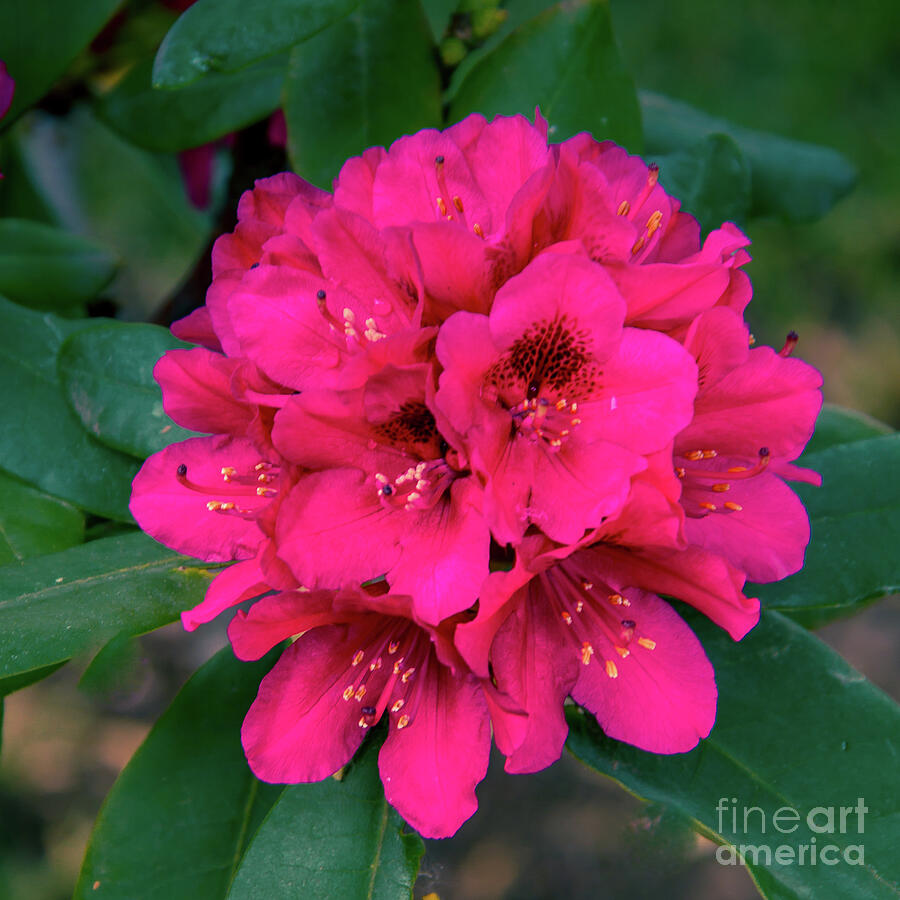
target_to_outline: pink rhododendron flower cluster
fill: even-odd
[[[388,801],[425,836],[447,836],[476,810],[475,787],[486,771],[492,734],[511,772],[537,771],[558,759],[567,733],[562,704],[569,696],[592,713],[609,736],[658,753],[686,752],[710,732],[717,708],[714,673],[697,638],[660,594],[690,603],[739,640],[758,620],[759,602],[743,593],[744,582],[777,580],[801,568],[810,529],[803,506],[783,479],[817,479],[791,464],[804,449],[820,405],[820,376],[810,366],[765,347],[753,348],[742,314],[750,298],[745,235],[728,223],[701,240],[699,226],[660,185],[656,167],[585,134],[548,146],[545,121],[471,116],[444,132],[424,131],[347,161],[329,194],[288,173],[262,180],[240,200],[237,228],[215,242],[207,304],[172,329],[200,347],[168,352],[155,368],[169,416],[187,428],[211,434],[173,445],[146,461],[134,484],[131,511],[144,529],[170,547],[211,562],[238,561],[215,577],[203,602],[182,616],[189,630],[244,601],[260,598],[233,618],[228,633],[238,657],[254,660],[290,638],[245,719],[242,736],[250,767],[264,781],[299,782],[323,779],[348,762],[373,725],[388,721],[379,765]]]

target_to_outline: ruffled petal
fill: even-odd
[[[274,667],[261,682],[258,694],[245,717],[241,733],[244,750],[251,769],[258,778],[269,783],[290,783],[319,781],[331,775],[350,760],[362,741],[366,731],[358,725],[359,705],[343,701],[342,694],[350,679],[350,661],[357,648],[353,638],[353,630],[346,625],[327,625],[309,631],[288,647]]]
[[[478,809],[475,788],[487,772],[491,739],[488,710],[481,688],[472,676],[457,676],[433,659],[428,665],[427,678],[413,716],[407,727],[398,730],[396,720],[392,719],[390,730],[379,756],[379,767],[387,801],[425,838],[438,838],[451,836]]]
[[[708,735],[715,721],[717,693],[713,670],[698,639],[669,605],[654,595],[633,590],[625,592],[631,603],[628,613],[637,623],[637,631],[627,647],[627,656],[617,653],[609,639],[596,632],[591,639],[596,654],[588,665],[580,667],[577,682],[571,692],[574,700],[592,712],[607,735],[653,753],[685,753]]]
[[[210,622],[225,610],[262,594],[270,589],[259,564],[258,558],[236,563],[219,572],[212,581],[202,602],[191,609],[181,613],[181,619],[184,629],[191,632],[201,625]]]
[[[233,512],[210,511],[208,502],[233,502],[253,512],[267,501],[255,494],[234,499],[221,474],[223,467],[232,467],[239,471],[250,471],[260,460],[259,451],[248,441],[222,435],[190,439],[170,446],[147,459],[133,482],[130,510],[140,527],[160,542],[180,552],[207,561],[226,562],[254,557],[264,536],[253,517],[243,517],[236,508]],[[187,478],[205,490],[195,490],[184,485],[178,477],[179,466],[185,466]]]

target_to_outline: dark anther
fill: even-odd
[[[761,447],[758,452],[759,457],[764,458],[768,457],[770,455],[770,451],[768,447]]]
[[[536,380],[532,380],[528,385],[526,395],[529,399],[536,397],[539,392],[540,388],[539,384]]]
[[[187,468],[186,464],[182,463],[177,468],[177,474],[180,478],[186,476],[187,472]]]
[[[326,299],[326,293],[324,289],[319,289],[316,294],[318,301],[322,301]]]
[[[625,619],[621,620],[621,624],[624,628],[628,629],[632,629],[636,627],[635,620]]]
[[[259,267],[260,263],[259,262],[255,262],[251,264],[250,269],[254,269],[258,267]]]
[[[366,706],[361,708],[361,713],[366,716],[373,716],[376,712],[376,708],[371,706]]]
[[[435,163],[438,165],[443,165],[444,161],[444,156],[442,155],[438,155],[435,159]]]
[[[384,484],[381,490],[382,494],[386,496],[389,496],[393,494],[393,487],[389,484]]]
[[[450,447],[449,443],[445,439],[441,438],[439,445],[439,452],[442,457],[445,456]]]

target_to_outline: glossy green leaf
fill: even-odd
[[[84,329],[69,337],[60,348],[57,362],[60,379],[67,400],[84,427],[104,444],[142,459],[172,443],[191,437],[195,434],[174,424],[164,412],[161,392],[152,375],[154,365],[167,350],[191,346],[174,338],[168,330],[155,325],[110,323]]]
[[[896,830],[900,812],[900,767],[896,766],[900,737],[900,712],[897,705],[818,639],[776,612],[764,612],[760,625],[738,644],[697,614],[689,617],[714,666],[719,692],[717,722],[709,738],[690,754],[654,755],[604,737],[593,717],[572,709],[568,747],[578,758],[616,780],[638,796],[669,806],[692,819],[699,830],[721,843],[769,847],[774,855],[768,865],[764,853],[747,852],[750,872],[766,897],[793,900],[812,898],[875,900],[897,897],[900,880],[900,857],[896,852]],[[807,824],[807,815],[818,807],[836,807],[833,832],[817,832]],[[797,829],[785,834],[773,826],[773,815],[784,806],[798,811]],[[836,865],[810,864],[809,849],[815,839],[818,854],[829,844],[838,847]],[[846,832],[840,833],[840,807],[856,807],[860,797],[867,808],[861,822],[853,811],[845,817]],[[779,863],[773,852],[782,845],[795,849],[794,862],[787,865],[785,851]],[[864,865],[849,864],[842,856],[851,845],[864,845],[863,851],[849,851],[851,861],[863,856]],[[762,832],[760,812],[750,812],[745,827],[743,810],[756,806],[765,814],[766,830]],[[813,826],[828,827],[826,813],[812,817]],[[792,829],[791,813],[784,812],[778,822]],[[799,846],[805,845],[805,864],[800,864]],[[721,823],[716,809],[725,797]],[[737,809],[737,828],[733,828],[732,809]]]
[[[8,218],[0,220],[0,294],[16,302],[36,309],[57,310],[82,304],[96,296],[112,279],[116,266],[116,258],[101,245],[69,232],[37,222]]]
[[[122,632],[132,635],[144,633],[175,620],[181,611],[201,601],[215,569],[163,547],[142,533],[97,540],[57,553],[0,567],[0,679],[59,662],[97,647]]]
[[[79,679],[78,684],[79,689],[93,695],[111,695],[116,692],[126,693],[137,688],[139,680],[141,651],[139,639],[123,631],[113,637],[102,646],[93,657]]]
[[[347,14],[359,5],[360,0],[198,0],[177,21],[165,38],[158,52],[153,71],[153,82],[158,87],[174,88],[184,86],[211,72],[233,72],[261,59],[273,56],[312,36]]]
[[[10,134],[19,166],[55,222],[69,230],[96,240],[120,257],[121,265],[107,293],[122,306],[127,318],[146,319],[179,287],[206,247],[210,226],[208,219],[189,204],[175,157],[156,156],[127,142],[97,120],[86,108],[79,107],[63,120],[37,111],[24,118]]]
[[[176,90],[154,89],[151,85],[152,61],[139,64],[99,103],[98,114],[119,133],[141,147],[157,151],[178,151],[207,143],[262,119],[278,107],[287,65],[287,57],[283,55],[259,63],[236,73],[212,73],[187,87]]]
[[[822,474],[823,486],[793,485],[809,512],[812,534],[803,570],[783,581],[751,587],[766,606],[783,612],[810,628],[851,613],[863,605],[900,588],[900,496],[900,435],[894,434],[838,445],[804,456],[802,463]]]
[[[441,40],[450,24],[454,12],[458,5],[457,0],[422,0],[422,7],[428,21],[432,36],[436,43]]]
[[[597,140],[611,138],[634,152],[640,150],[641,138],[640,113],[633,84],[624,67],[613,35],[608,5],[602,0],[576,0],[570,3],[560,3],[517,28],[492,51],[473,66],[459,86],[450,106],[450,120],[455,121],[472,112],[481,112],[489,118],[495,115],[521,113],[532,119],[537,105],[551,126],[551,140],[560,141],[580,131],[590,131]]]
[[[240,724],[272,659],[250,664],[238,662],[227,647],[195,673],[159,720],[115,783],[99,815],[89,843],[74,898],[120,900],[212,900],[224,897],[247,843],[283,787],[259,782],[248,769],[240,743]]]
[[[806,454],[814,453],[839,444],[849,443],[873,437],[877,437],[892,433],[893,429],[888,425],[859,411],[842,408],[833,404],[824,403],[815,424],[815,431],[805,450]]]
[[[428,26],[418,3],[399,3],[394,0],[364,0],[356,11],[294,49],[285,86],[284,109],[288,131],[288,147],[294,170],[308,180],[328,189],[344,160],[374,145],[386,145],[402,135],[441,123],[440,82]]]
[[[16,675],[0,678],[0,698],[14,692],[25,688],[51,675],[64,665],[66,661],[66,660],[33,669]]]
[[[444,100],[451,101],[466,76],[477,63],[495,49],[515,30],[528,21],[556,5],[552,0],[516,0],[516,2],[506,5],[503,9],[506,15],[500,27],[480,45],[470,51],[453,72]]]
[[[0,565],[43,554],[56,552],[81,543],[84,539],[85,524],[83,513],[68,503],[37,490],[0,470]]]
[[[711,134],[725,134],[734,139],[750,163],[752,175],[751,215],[775,215],[793,222],[810,221],[821,217],[855,185],[857,174],[851,163],[835,150],[739,126],[695,109],[687,104],[651,92],[640,91],[640,100],[643,117],[646,150],[648,154],[669,154],[680,150]]]
[[[236,874],[227,900],[330,900],[337,897],[394,900],[410,897],[424,846],[417,834],[407,832],[398,814],[386,803],[377,765],[379,741],[368,740],[342,780],[327,779],[319,783],[288,786],[253,839]]]
[[[128,505],[131,481],[137,472],[137,462],[99,443],[87,433],[64,399],[57,376],[56,355],[65,337],[98,320],[71,321],[31,311],[0,298],[0,383],[4,384],[5,396],[0,412],[0,456],[7,471],[51,494],[97,514],[111,518],[129,520]]]
[[[722,222],[729,221],[741,224],[746,220],[750,206],[751,174],[749,164],[734,139],[722,134],[712,134],[692,146],[656,160],[660,168],[660,180],[667,192],[679,199],[682,209],[696,217],[705,232],[718,227]]]
[[[75,2],[61,2],[57,0],[4,0],[0,5],[0,59],[5,62],[10,75],[15,81],[15,93],[6,124],[44,95],[64,72],[80,51],[87,46],[121,4],[123,0],[79,0]]]

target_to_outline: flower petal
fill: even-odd
[[[349,761],[362,741],[365,731],[358,725],[359,709],[356,704],[342,701],[342,693],[350,680],[349,661],[357,648],[353,640],[353,629],[344,625],[328,625],[309,631],[288,647],[274,667],[261,682],[258,695],[245,717],[241,733],[243,746],[251,769],[259,779],[272,783],[314,782],[328,777]]]
[[[572,698],[593,713],[607,736],[655,753],[675,753],[688,751],[709,734],[715,720],[717,694],[713,670],[698,639],[672,608],[655,595],[640,591],[626,591],[630,601],[629,616],[639,624],[636,638],[629,643],[625,657],[616,652],[611,642],[598,633],[592,639],[596,654],[587,666],[581,666]]]
[[[379,756],[379,767],[387,800],[423,837],[438,838],[451,836],[478,809],[475,788],[487,772],[491,738],[487,706],[481,689],[473,676],[457,676],[433,659],[428,665],[427,678],[414,715],[408,726],[400,730],[394,719]]]

